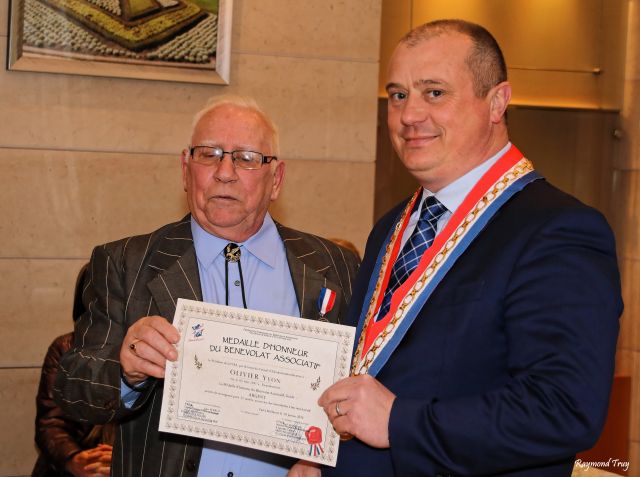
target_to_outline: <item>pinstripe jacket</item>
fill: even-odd
[[[56,399],[65,412],[77,419],[95,424],[116,421],[118,425],[112,465],[112,476],[148,476],[187,477],[197,474],[202,447],[200,439],[158,432],[163,381],[153,379],[131,409],[124,408],[120,399],[120,374],[119,351],[128,327],[143,316],[160,315],[172,321],[178,297],[202,300],[197,262],[190,227],[190,215],[180,222],[169,224],[148,235],[136,236],[96,247],[90,262],[90,280],[83,293],[83,301],[88,311],[76,322],[74,348],[62,357],[54,392]],[[284,244],[301,314],[305,318],[318,319],[316,303],[321,287],[326,286],[338,292],[334,308],[325,318],[333,322],[339,322],[351,297],[351,284],[360,262],[355,255],[327,240],[276,224]]]

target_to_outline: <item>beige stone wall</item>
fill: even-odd
[[[284,193],[272,213],[288,225],[323,235],[350,239],[362,249],[372,223],[380,15],[380,0],[328,0],[320,2],[289,0],[235,0],[232,39],[231,86],[218,86],[22,72],[0,71],[0,241],[0,324],[0,477],[29,475],[36,455],[33,443],[34,398],[42,359],[50,340],[71,328],[71,300],[75,275],[95,244],[146,231],[181,217],[186,208],[181,187],[178,153],[187,142],[192,114],[211,96],[227,92],[254,95],[281,128],[281,155],[288,167]],[[6,65],[8,0],[0,0],[0,62]]]

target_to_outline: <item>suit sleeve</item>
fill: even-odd
[[[94,249],[88,271],[89,281],[83,293],[83,304],[86,311],[76,323],[74,343],[73,347],[62,357],[54,391],[55,398],[66,413],[78,420],[98,424],[109,422],[119,418],[133,411],[126,408],[121,404],[120,393],[120,370],[119,353],[128,325],[125,319],[126,301],[124,279],[124,269],[121,245],[115,246],[102,246]],[[143,401],[149,390],[138,401]]]
[[[426,402],[408,397],[398,397],[393,405],[389,427],[392,458],[397,475],[490,475],[514,469],[565,459],[595,443],[605,420],[614,366],[614,359],[622,304],[613,236],[604,218],[593,210],[559,214],[542,225],[523,248],[512,270],[504,296],[500,298],[500,316],[507,344],[507,376],[502,385],[486,392]],[[492,347],[491,337],[487,337],[486,347]]]

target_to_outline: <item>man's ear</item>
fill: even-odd
[[[183,188],[186,193],[187,190],[187,184],[188,168],[189,154],[189,150],[187,149],[182,150],[181,158],[182,180],[183,184]]]
[[[284,181],[285,173],[285,163],[278,160],[273,172],[274,176],[273,181],[273,185],[271,193],[271,199],[272,201],[276,200],[279,195]]]
[[[493,87],[488,93],[490,102],[490,115],[492,123],[498,123],[502,121],[511,98],[511,85],[505,81]]]

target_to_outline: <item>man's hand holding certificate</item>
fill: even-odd
[[[349,375],[355,328],[341,325],[180,299],[173,322],[181,335],[178,345],[179,360],[167,364],[160,424],[160,431],[177,433],[254,448],[333,466],[336,462],[339,440],[323,409],[316,404],[324,389],[336,381]]]

